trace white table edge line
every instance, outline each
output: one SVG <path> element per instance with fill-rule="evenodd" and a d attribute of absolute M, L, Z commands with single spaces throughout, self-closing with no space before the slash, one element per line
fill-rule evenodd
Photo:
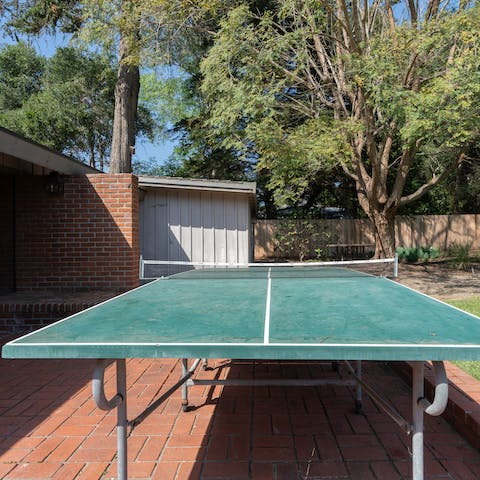
<path fill-rule="evenodd" d="M 108 342 L 71 342 L 31 343 L 15 343 L 13 341 L 5 344 L 4 346 L 21 347 L 52 347 L 63 346 L 67 347 L 80 346 L 113 346 L 117 347 L 128 346 L 137 346 L 154 347 L 159 346 L 174 347 L 181 346 L 186 347 L 190 346 L 194 347 L 199 346 L 211 347 L 218 346 L 245 347 L 294 347 L 298 348 L 325 347 L 354 348 L 382 348 L 393 349 L 404 348 L 437 349 L 441 348 L 458 349 L 480 349 L 480 344 L 380 344 L 382 343 L 366 344 L 336 343 L 270 343 L 266 344 L 261 342 L 242 343 L 232 342 L 204 342 L 206 343 L 196 342 L 189 343 L 181 342 L 126 342 L 122 343 Z"/>

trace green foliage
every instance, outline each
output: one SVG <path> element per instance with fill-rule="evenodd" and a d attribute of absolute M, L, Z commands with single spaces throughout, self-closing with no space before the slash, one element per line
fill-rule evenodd
<path fill-rule="evenodd" d="M 425 262 L 440 257 L 440 250 L 431 246 L 426 247 L 397 247 L 396 252 L 398 256 L 399 260 L 404 260 L 410 263 L 415 263 L 419 260 Z"/>
<path fill-rule="evenodd" d="M 177 144 L 171 157 L 159 165 L 158 162 L 142 161 L 145 165 L 135 162 L 135 171 L 151 175 L 162 175 L 186 177 L 215 178 L 234 180 L 247 180 L 246 171 L 248 167 L 245 163 L 233 157 L 231 153 L 222 148 L 214 138 L 210 138 L 199 120 L 203 115 L 202 101 L 190 76 L 179 67 L 170 67 L 157 69 L 142 76 L 140 96 L 140 102 L 148 107 L 152 113 L 156 128 L 156 138 L 173 140 Z"/>
<path fill-rule="evenodd" d="M 372 219 L 384 216 L 393 222 L 398 208 L 421 198 L 454 167 L 458 159 L 480 139 L 479 110 L 480 94 L 478 25 L 480 21 L 480 6 L 461 3 L 417 23 L 395 15 L 404 2 L 395 3 L 393 26 L 389 22 L 388 3 L 368 10 L 360 4 L 356 10 L 340 2 L 283 0 L 259 12 L 244 4 L 232 10 L 222 23 L 207 57 L 201 62 L 201 72 L 204 77 L 201 91 L 209 107 L 205 123 L 228 149 L 233 149 L 246 158 L 256 158 L 257 171 L 268 172 L 266 187 L 272 190 L 279 206 L 298 204 L 321 172 L 331 172 L 340 166 L 355 182 L 360 205 Z M 429 198 L 442 208 L 449 208 L 446 195 L 437 191 Z M 338 16 L 328 14 L 331 8 L 343 12 Z M 371 29 L 365 36 L 360 24 Z"/>
<path fill-rule="evenodd" d="M 43 66 L 41 73 L 33 72 L 29 64 L 16 64 L 18 76 L 24 79 L 26 84 L 35 84 L 36 88 L 28 90 L 20 86 L 16 96 L 18 103 L 0 111 L 0 124 L 42 144 L 62 152 L 88 161 L 91 165 L 101 167 L 105 161 L 110 147 L 113 110 L 113 93 L 116 76 L 109 59 L 69 47 L 58 49 L 50 59 L 40 57 L 34 62 Z M 1 53 L 0 57 L 11 60 L 18 57 L 17 52 L 29 51 L 24 44 L 5 46 Z M 0 86 L 9 79 L 2 69 L 0 73 Z M 0 97 L 5 93 L 0 90 Z"/>
<path fill-rule="evenodd" d="M 31 34 L 35 34 L 42 30 L 44 30 L 55 33 L 56 28 L 66 33 L 76 32 L 80 28 L 82 21 L 81 2 L 74 0 L 37 0 L 34 2 L 18 2 L 19 9 L 12 20 L 12 26 L 24 32 Z"/>
<path fill-rule="evenodd" d="M 480 59 L 478 55 L 478 25 L 480 21 L 480 9 L 476 7 L 444 18 L 432 24 L 429 28 L 424 30 L 421 40 L 421 45 L 427 54 L 435 49 L 437 55 L 443 51 L 445 56 L 452 50 L 452 38 L 455 43 L 455 51 L 447 65 L 440 62 L 431 62 L 430 75 L 425 79 L 420 94 L 413 95 L 407 112 L 407 121 L 402 130 L 402 135 L 405 140 L 414 139 L 448 150 L 457 148 L 467 144 L 477 137 L 480 123 L 478 112 L 480 108 Z"/>
<path fill-rule="evenodd" d="M 306 35 L 305 26 L 279 35 L 273 16 L 267 12 L 258 22 L 244 4 L 231 11 L 223 23 L 208 56 L 202 61 L 201 68 L 204 79 L 200 90 L 211 107 L 205 124 L 222 139 L 222 145 L 228 149 L 232 148 L 245 158 L 252 156 L 258 157 L 257 172 L 268 171 L 269 179 L 267 186 L 274 191 L 279 205 L 296 201 L 308 188 L 312 180 L 318 172 L 331 170 L 339 161 L 349 159 L 350 147 L 344 136 L 345 125 L 339 125 L 325 113 L 302 119 L 295 108 L 303 101 L 299 87 L 293 87 L 297 71 L 302 69 L 304 60 L 299 54 L 289 65 L 285 66 L 286 51 L 300 49 Z M 298 96 L 297 103 L 291 101 Z M 304 108 L 303 116 L 308 109 Z"/>
<path fill-rule="evenodd" d="M 139 101 L 142 104 L 147 105 L 155 120 L 155 124 L 161 128 L 160 136 L 163 138 L 169 138 L 172 125 L 177 123 L 197 113 L 198 107 L 194 99 L 189 97 L 185 91 L 186 87 L 186 74 L 179 69 L 165 68 L 145 73 L 141 78 L 141 85 Z"/>
<path fill-rule="evenodd" d="M 165 171 L 164 167 L 158 163 L 157 159 L 151 157 L 147 159 L 142 159 L 142 161 L 133 161 L 132 166 L 132 172 L 137 175 L 159 176 L 168 175 Z"/>
<path fill-rule="evenodd" d="M 327 250 L 326 246 L 331 240 L 331 233 L 328 229 L 326 224 L 317 222 L 313 222 L 309 219 L 295 219 L 294 218 L 276 221 L 273 239 L 275 252 L 278 257 L 293 259 L 297 259 L 300 261 L 313 258 L 325 258 Z"/>
<path fill-rule="evenodd" d="M 454 265 L 459 269 L 466 269 L 471 262 L 471 257 L 470 252 L 472 244 L 470 243 L 462 244 L 455 242 L 449 245 L 447 253 L 448 256 L 453 265 Z"/>
<path fill-rule="evenodd" d="M 465 259 L 469 257 L 472 244 L 471 243 L 461 244 L 457 242 L 454 242 L 449 245 L 448 250 L 448 256 L 454 258 Z"/>
<path fill-rule="evenodd" d="M 19 42 L 0 51 L 0 111 L 13 110 L 21 107 L 26 98 L 40 91 L 41 87 L 41 81 L 45 68 L 45 59 L 37 54 L 34 49 L 23 42 Z"/>

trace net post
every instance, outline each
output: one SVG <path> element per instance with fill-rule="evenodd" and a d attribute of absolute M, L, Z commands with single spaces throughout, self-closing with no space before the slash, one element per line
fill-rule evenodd
<path fill-rule="evenodd" d="M 399 261 L 398 257 L 398 253 L 395 253 L 394 260 L 394 275 L 393 273 L 394 278 L 397 278 L 398 276 L 398 261 Z"/>
<path fill-rule="evenodd" d="M 139 265 L 139 274 L 140 280 L 143 280 L 144 278 L 145 263 L 142 254 L 140 254 Z"/>

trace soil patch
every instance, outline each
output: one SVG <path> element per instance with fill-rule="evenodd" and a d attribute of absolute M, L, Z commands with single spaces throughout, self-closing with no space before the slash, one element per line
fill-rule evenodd
<path fill-rule="evenodd" d="M 467 298 L 476 295 L 480 295 L 480 262 L 473 262 L 462 268 L 457 267 L 451 263 L 446 261 L 431 262 L 411 264 L 407 263 L 400 263 L 399 268 L 399 274 L 397 281 L 421 292 L 442 300 L 453 300 Z"/>

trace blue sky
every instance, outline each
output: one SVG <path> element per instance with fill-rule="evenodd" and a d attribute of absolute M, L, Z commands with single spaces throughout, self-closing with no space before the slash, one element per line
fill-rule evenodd
<path fill-rule="evenodd" d="M 139 139 L 136 144 L 134 162 L 142 162 L 142 160 L 147 160 L 154 159 L 159 165 L 163 165 L 173 151 L 175 144 L 169 141 L 160 141 L 153 143 L 145 139 Z M 39 37 L 31 37 L 24 39 L 36 49 L 39 54 L 46 56 L 52 56 L 57 48 L 69 44 L 69 36 L 62 34 L 52 35 L 44 34 Z M 0 44 L 14 43 L 13 39 L 2 32 L 0 35 Z M 2 23 L 0 20 L 0 29 L 2 29 Z"/>

